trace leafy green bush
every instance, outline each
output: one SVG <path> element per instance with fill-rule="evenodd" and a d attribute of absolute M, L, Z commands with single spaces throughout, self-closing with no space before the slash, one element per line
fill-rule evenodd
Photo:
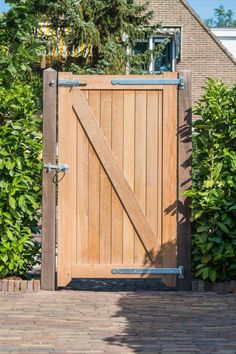
<path fill-rule="evenodd" d="M 209 80 L 206 86 L 205 93 L 202 100 L 199 101 L 195 109 L 195 113 L 203 118 L 195 122 L 194 126 L 193 147 L 193 188 L 185 193 L 192 198 L 192 213 L 193 229 L 192 242 L 193 246 L 192 253 L 194 275 L 198 278 L 207 279 L 211 281 L 220 281 L 236 279 L 236 85 L 232 87 L 227 87 L 225 83 Z"/>
<path fill-rule="evenodd" d="M 1 176 L 0 181 L 0 277 L 15 275 L 24 275 L 37 261 L 39 250 L 37 243 L 32 240 L 32 229 L 38 224 L 41 193 L 41 173 L 42 165 L 40 155 L 42 148 L 41 135 L 40 131 L 41 119 L 37 118 L 36 113 L 36 106 L 31 86 L 15 82 L 14 88 L 8 88 L 0 87 L 0 172 Z"/>

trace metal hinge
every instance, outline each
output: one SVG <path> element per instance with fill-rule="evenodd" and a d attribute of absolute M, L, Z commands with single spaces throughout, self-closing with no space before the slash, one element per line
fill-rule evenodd
<path fill-rule="evenodd" d="M 111 273 L 114 274 L 147 274 L 156 275 L 154 274 L 161 275 L 178 275 L 179 278 L 184 278 L 184 270 L 183 266 L 180 266 L 176 268 L 116 268 L 111 270 Z"/>
<path fill-rule="evenodd" d="M 178 89 L 184 89 L 184 77 L 180 77 L 179 79 L 115 79 L 111 80 L 112 85 L 176 85 L 180 88 Z"/>
<path fill-rule="evenodd" d="M 58 80 L 58 84 L 57 82 L 58 87 L 70 87 L 74 88 L 72 87 L 86 86 L 87 84 L 87 83 L 82 82 L 78 80 Z M 52 86 L 56 86 L 56 85 L 55 81 L 53 81 L 49 84 Z"/>
<path fill-rule="evenodd" d="M 53 164 L 49 163 L 45 163 L 44 166 L 45 170 L 46 168 L 49 173 L 52 170 L 56 170 L 58 172 L 67 172 L 69 170 L 69 166 L 68 165 L 63 163 Z"/>

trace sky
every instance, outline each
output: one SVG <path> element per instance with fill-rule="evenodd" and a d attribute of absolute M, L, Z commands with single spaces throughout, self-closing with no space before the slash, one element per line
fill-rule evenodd
<path fill-rule="evenodd" d="M 226 10 L 231 9 L 234 13 L 236 19 L 236 0 L 188 0 L 189 3 L 202 19 L 206 19 L 212 17 L 214 14 L 214 9 L 220 6 L 221 5 L 223 5 Z M 9 7 L 6 5 L 4 0 L 0 0 L 0 12 L 6 11 Z"/>
<path fill-rule="evenodd" d="M 234 16 L 236 19 L 236 0 L 188 0 L 189 3 L 202 19 L 206 19 L 214 16 L 214 9 L 219 7 L 220 5 L 224 5 L 225 10 L 229 10 L 229 9 L 233 10 L 235 16 Z"/>

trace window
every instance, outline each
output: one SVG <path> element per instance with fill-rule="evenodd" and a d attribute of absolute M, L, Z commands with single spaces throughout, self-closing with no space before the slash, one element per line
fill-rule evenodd
<path fill-rule="evenodd" d="M 171 71 L 175 71 L 176 60 L 180 59 L 179 58 L 180 50 L 180 30 L 176 31 L 172 34 L 162 34 L 151 37 L 148 41 L 137 42 L 134 48 L 134 54 L 139 54 L 143 53 L 148 49 L 153 49 L 160 44 L 161 44 L 168 39 L 168 41 L 165 47 L 162 52 L 158 57 L 154 57 L 149 66 L 149 72 L 151 73 Z"/>
<path fill-rule="evenodd" d="M 169 36 L 168 40 L 169 40 L 161 54 L 157 58 L 156 56 L 151 64 L 151 66 L 150 71 L 153 72 L 174 71 L 174 53 L 173 38 Z M 153 48 L 154 48 L 165 41 L 166 37 L 162 36 L 164 37 L 153 37 L 152 40 L 153 44 Z"/>

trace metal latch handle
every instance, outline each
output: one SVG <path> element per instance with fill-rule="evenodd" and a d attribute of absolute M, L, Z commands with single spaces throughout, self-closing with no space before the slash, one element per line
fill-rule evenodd
<path fill-rule="evenodd" d="M 63 163 L 54 164 L 50 163 L 44 163 L 44 167 L 49 173 L 52 170 L 56 170 L 58 172 L 64 172 L 64 173 L 69 171 L 69 166 L 67 164 Z"/>

